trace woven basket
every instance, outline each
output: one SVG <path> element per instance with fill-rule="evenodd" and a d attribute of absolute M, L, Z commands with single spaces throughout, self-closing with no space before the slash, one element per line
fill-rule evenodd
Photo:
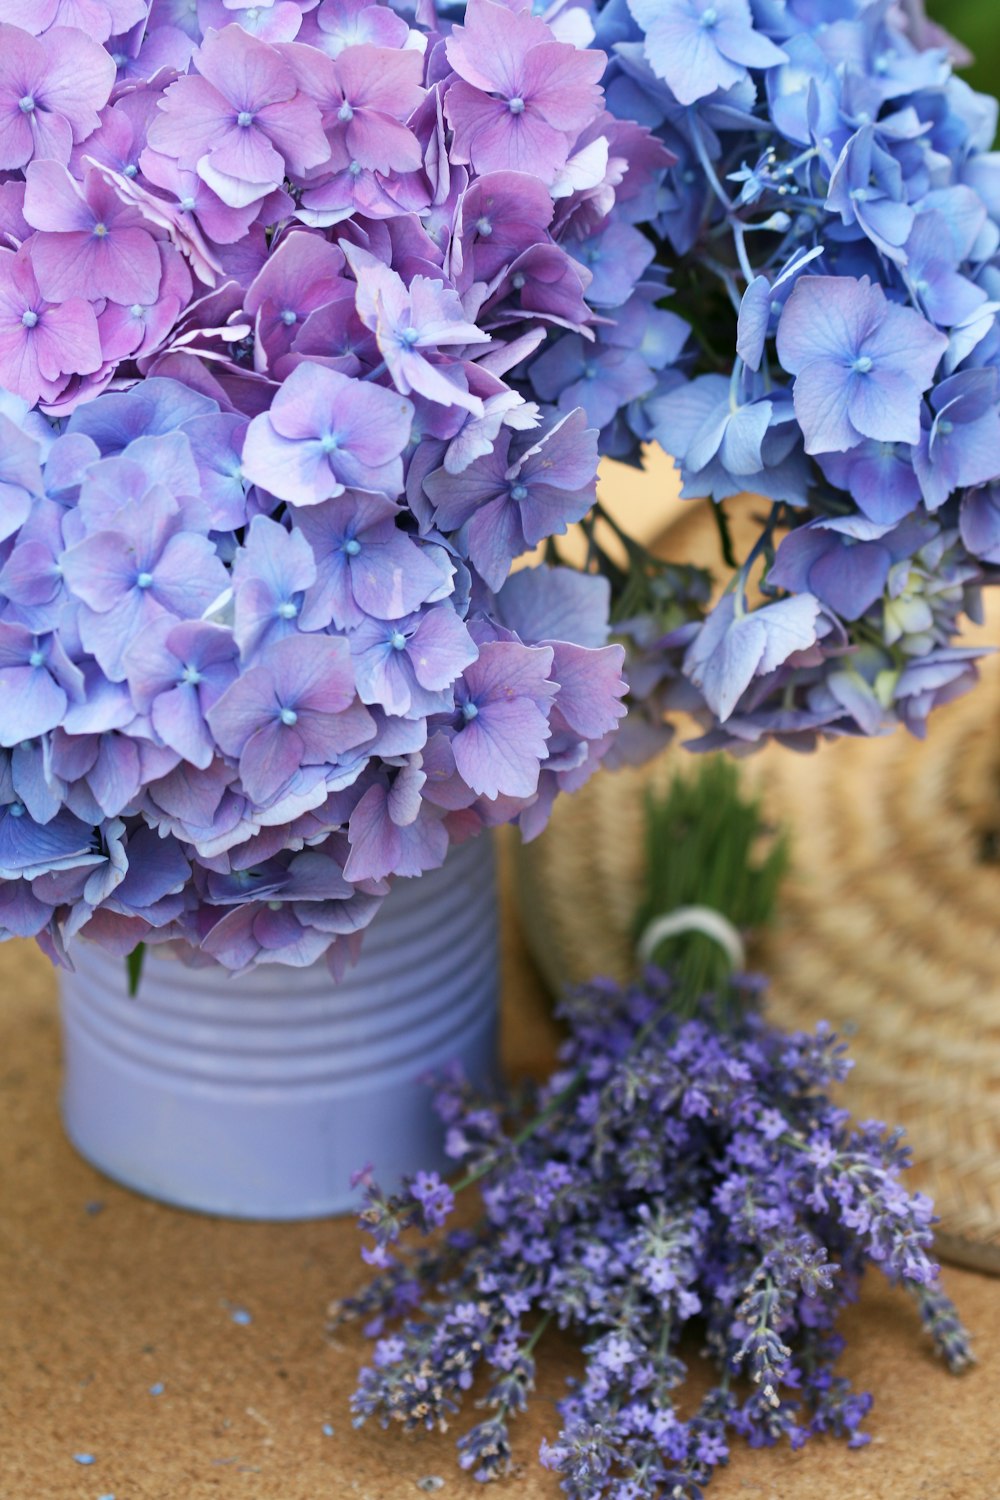
<path fill-rule="evenodd" d="M 905 1124 L 914 1150 L 912 1183 L 933 1195 L 941 1219 L 938 1250 L 947 1259 L 1000 1274 L 1000 657 L 987 658 L 978 690 L 937 712 L 924 743 L 901 732 L 877 741 L 840 741 L 805 757 L 774 747 L 746 762 L 746 778 L 762 792 L 769 814 L 792 827 L 792 865 L 783 890 L 779 921 L 759 945 L 754 960 L 772 976 L 770 1012 L 780 1025 L 808 1028 L 824 1017 L 851 1039 L 855 1068 L 842 1096 L 857 1117 Z M 634 971 L 632 929 L 643 883 L 643 802 L 646 786 L 663 786 L 689 757 L 674 748 L 649 768 L 599 775 L 573 797 L 557 803 L 551 827 L 540 840 L 521 849 L 519 863 L 524 925 L 534 954 L 553 989 L 601 973 L 623 978 Z M 689 533 L 681 547 L 674 531 L 665 540 L 674 556 L 689 556 L 704 539 L 704 516 L 682 520 Z M 989 601 L 986 639 L 1000 640 L 1000 600 Z"/>

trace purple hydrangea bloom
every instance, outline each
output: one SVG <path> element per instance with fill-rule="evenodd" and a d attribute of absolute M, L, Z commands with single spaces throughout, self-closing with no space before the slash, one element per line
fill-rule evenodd
<path fill-rule="evenodd" d="M 507 436 L 501 438 L 489 456 L 476 460 L 458 475 L 441 469 L 424 479 L 424 488 L 435 507 L 435 523 L 447 532 L 464 526 L 469 557 L 485 581 L 496 590 L 503 584 L 513 558 L 545 537 L 565 531 L 567 524 L 582 519 L 595 499 L 597 432 L 587 427 L 584 414 L 578 410 L 557 423 L 518 457 L 511 453 Z"/>
<path fill-rule="evenodd" d="M 72 375 L 90 375 L 99 370 L 103 359 L 97 319 L 92 305 L 83 298 L 70 298 L 54 304 L 43 298 L 37 283 L 30 251 L 23 246 L 16 252 L 0 249 L 0 380 L 30 403 L 55 400 Z"/>
<path fill-rule="evenodd" d="M 227 689 L 207 713 L 206 718 L 219 747 L 239 758 L 240 775 L 249 795 L 260 803 L 272 800 L 283 790 L 300 767 L 335 762 L 337 757 L 374 735 L 374 724 L 368 712 L 355 702 L 356 691 L 347 643 L 340 637 L 299 636 L 282 638 L 264 649 L 255 662 Z"/>
<path fill-rule="evenodd" d="M 405 123 L 422 102 L 422 59 L 416 51 L 360 45 L 347 48 L 330 67 L 314 55 L 313 65 L 324 82 L 315 91 L 321 102 L 333 159 L 340 156 L 382 176 L 419 170 L 422 158 L 418 140 Z"/>
<path fill-rule="evenodd" d="M 748 681 L 742 649 L 757 628 L 744 625 L 716 640 L 720 616 L 704 617 L 704 591 L 688 589 L 690 570 L 635 561 L 624 584 L 592 535 L 591 550 L 620 593 L 640 682 L 633 699 L 650 704 L 651 744 L 662 738 L 664 701 L 698 714 L 707 729 L 696 748 L 759 745 L 771 737 L 808 749 L 820 735 L 879 733 L 900 722 L 917 732 L 942 692 L 965 690 L 975 673 L 957 640 L 961 609 L 977 612 L 977 583 L 989 581 L 990 526 L 961 528 L 960 515 L 990 518 L 980 488 L 996 479 L 996 398 L 990 394 L 999 347 L 993 268 L 1000 236 L 994 163 L 995 103 L 955 89 L 949 60 L 908 6 L 874 14 L 862 0 L 796 0 L 787 7 L 703 0 L 596 0 L 595 37 L 612 55 L 604 80 L 609 107 L 618 118 L 641 120 L 674 155 L 655 198 L 643 187 L 633 218 L 662 249 L 642 276 L 665 292 L 671 280 L 685 291 L 673 304 L 695 334 L 658 369 L 649 357 L 623 359 L 627 322 L 620 303 L 591 350 L 579 334 L 555 340 L 533 361 L 529 377 L 542 400 L 582 404 L 601 431 L 601 450 L 638 463 L 640 441 L 653 437 L 676 459 L 685 496 L 710 496 L 717 508 L 731 598 L 745 599 L 749 572 L 764 559 L 768 607 L 791 607 L 814 586 L 830 613 L 814 641 L 774 667 L 764 652 Z M 953 538 L 929 567 L 934 599 L 962 599 L 960 608 L 937 610 L 933 631 L 895 634 L 894 580 L 909 568 L 923 578 L 926 535 Z M 747 491 L 771 499 L 741 551 L 727 522 L 727 501 Z M 612 223 L 592 233 L 579 224 L 578 238 L 588 244 L 624 239 Z M 622 257 L 594 278 L 621 296 Z M 599 346 L 615 343 L 621 371 L 606 365 Z M 695 689 L 704 667 L 711 685 L 699 705 Z M 720 729 L 718 705 L 731 709 Z"/>
<path fill-rule="evenodd" d="M 911 514 L 919 505 L 921 494 L 919 482 L 914 471 L 912 450 L 910 446 L 866 440 L 843 454 L 825 454 L 818 457 L 820 468 L 831 484 L 848 493 L 864 516 L 878 524 L 892 524 Z"/>
<path fill-rule="evenodd" d="M 750 487 L 775 502 L 732 587 L 744 598 L 757 560 L 797 583 L 754 614 L 777 627 L 812 571 L 822 614 L 812 644 L 789 651 L 735 652 L 732 668 L 704 665 L 716 704 L 741 687 L 724 733 L 746 744 L 788 722 L 848 734 L 873 723 L 868 687 L 894 684 L 879 727 L 895 715 L 910 726 L 973 671 L 952 645 L 960 603 L 972 609 L 980 559 L 996 552 L 989 457 L 995 335 L 990 262 L 996 251 L 988 117 L 975 102 L 946 100 L 947 63 L 897 41 L 895 12 L 879 23 L 880 72 L 869 77 L 853 0 L 837 0 L 837 48 L 823 29 L 826 2 L 788 18 L 737 3 L 667 7 L 648 23 L 624 3 L 521 5 L 474 0 L 461 19 L 364 3 L 314 5 L 122 0 L 47 0 L 24 16 L 1 2 L 0 151 L 13 152 L 0 185 L 0 383 L 6 383 L 0 617 L 11 630 L 12 701 L 34 692 L 43 728 L 11 749 L 11 793 L 40 827 L 68 808 L 100 852 L 82 888 L 76 873 L 12 910 L 57 955 L 82 931 L 120 952 L 144 937 L 235 965 L 326 954 L 339 973 L 392 877 L 437 864 L 449 842 L 512 819 L 533 837 L 559 791 L 579 785 L 608 753 L 621 712 L 623 643 L 644 744 L 663 740 L 657 713 L 682 703 L 721 732 L 695 677 L 707 589 L 700 571 L 652 563 L 629 541 L 627 576 L 594 498 L 598 451 L 632 459 L 652 434 L 684 456 L 686 483 L 721 498 Z M 948 346 L 908 406 L 905 437 L 866 437 L 813 463 L 773 341 L 799 284 L 811 277 L 886 287 L 879 327 L 911 312 Z M 302 699 L 303 725 L 257 723 L 244 742 L 226 716 L 241 691 L 263 703 L 290 648 L 335 654 L 336 711 Z M 219 922 L 207 876 L 233 882 L 256 861 L 288 862 L 305 841 L 325 852 L 280 914 L 247 899 Z M 506 584 L 514 559 L 581 519 L 588 526 L 588 566 L 609 576 L 573 604 L 558 567 Z M 699 95 L 689 106 L 672 93 L 660 24 L 690 32 L 695 18 Z M 690 255 L 726 284 L 698 338 L 687 338 Z M 175 888 L 147 889 L 144 829 L 177 843 Z M 706 372 L 701 333 L 725 361 L 726 310 L 743 304 L 742 366 Z M 873 568 L 851 574 L 848 544 L 887 548 L 893 559 L 877 598 Z M 879 660 L 851 698 L 840 663 L 861 636 Z M 684 297 L 672 296 L 659 245 L 675 247 Z M 137 861 L 134 898 L 113 904 L 126 880 L 130 847 Z M 855 505 L 885 534 L 858 531 Z M 878 241 L 910 258 L 875 260 Z"/>
<path fill-rule="evenodd" d="M 765 34 L 756 30 L 749 0 L 628 0 L 629 10 L 646 36 L 646 55 L 655 74 L 666 81 L 679 104 L 689 105 L 717 90 L 728 89 L 744 81 L 748 68 L 769 68 L 782 64 L 787 57 Z"/>
<path fill-rule="evenodd" d="M 146 440 L 185 429 L 188 422 L 199 416 L 218 414 L 218 405 L 213 400 L 178 382 L 160 378 L 151 378 L 138 383 L 128 391 L 109 393 L 100 400 L 85 403 L 72 414 L 66 428 L 69 435 L 85 437 L 94 443 L 102 456 L 122 455 L 128 449 L 135 453 L 134 444 L 145 444 Z M 77 490 L 80 484 L 80 475 L 76 480 Z"/>
<path fill-rule="evenodd" d="M 604 647 L 595 702 L 551 674 L 561 640 L 537 649 L 527 624 L 497 640 L 492 593 L 458 537 L 437 529 L 421 478 L 438 467 L 455 476 L 499 445 L 531 483 L 527 534 L 512 535 L 497 582 L 515 553 L 590 506 L 597 458 L 579 415 L 540 417 L 521 369 L 554 321 L 585 329 L 598 318 L 572 247 L 601 234 L 636 140 L 602 120 L 595 80 L 602 65 L 530 20 L 529 71 L 548 60 L 564 71 L 532 88 L 528 123 L 542 107 L 553 118 L 552 157 L 536 179 L 509 173 L 475 197 L 479 171 L 457 147 L 444 110 L 446 50 L 427 48 L 428 18 L 409 26 L 385 7 L 234 8 L 202 0 L 196 17 L 163 0 L 144 23 L 126 0 L 71 0 L 90 32 L 107 39 L 106 88 L 57 148 L 29 153 L 0 193 L 8 335 L 0 353 L 19 399 L 4 406 L 7 537 L 0 568 L 13 703 L 30 694 L 37 737 L 12 749 L 12 794 L 41 828 L 66 810 L 89 830 L 87 859 L 49 870 L 46 896 L 12 900 L 7 928 L 34 931 L 56 957 L 81 934 L 120 953 L 147 939 L 240 968 L 258 961 L 308 962 L 324 953 L 339 973 L 394 876 L 440 864 L 450 840 L 531 812 L 537 827 L 552 799 L 541 768 L 551 758 L 553 780 L 599 759 L 599 739 L 571 751 L 568 738 L 602 731 L 622 689 L 615 650 Z M 281 877 L 281 913 L 254 901 L 238 877 L 260 861 L 285 861 L 305 839 L 324 848 L 317 871 Z M 473 673 L 485 648 L 518 661 L 514 700 Z M 149 883 L 146 849 L 171 840 L 168 884 Z M 44 53 L 73 8 L 52 5 L 37 25 Z M 463 781 L 453 749 L 481 704 L 483 724 L 462 742 L 475 787 Z M 426 775 L 418 758 L 431 740 L 450 787 Z M 25 402 L 43 401 L 53 423 L 29 414 Z M 233 911 L 218 920 L 219 879 Z M 500 24 L 526 29 L 510 10 Z"/>
<path fill-rule="evenodd" d="M 243 304 L 247 314 L 255 318 L 255 350 L 258 368 L 273 369 L 292 348 L 298 331 L 309 314 L 352 292 L 350 285 L 341 275 L 345 262 L 343 252 L 320 236 L 301 232 L 290 234 L 284 238 L 248 288 Z"/>
<path fill-rule="evenodd" d="M 243 467 L 248 479 L 294 505 L 314 505 L 343 493 L 346 488 L 369 490 L 394 498 L 402 488 L 403 474 L 401 456 L 409 437 L 412 403 L 380 387 L 307 362 L 296 367 L 281 388 L 270 410 L 251 421 L 244 444 Z"/>
<path fill-rule="evenodd" d="M 381 879 L 392 872 L 409 878 L 442 865 L 448 846 L 448 832 L 441 813 L 420 797 L 425 775 L 419 766 L 401 768 L 389 788 L 378 782 L 366 791 L 352 812 L 348 829 L 351 850 L 344 872 L 352 880 Z"/>
<path fill-rule="evenodd" d="M 253 518 L 232 570 L 234 599 L 233 634 L 243 658 L 250 659 L 265 643 L 296 632 L 305 593 L 316 582 L 317 570 L 313 552 L 301 531 L 288 529 L 262 514 Z M 328 617 L 317 622 L 323 627 L 329 623 Z"/>
<path fill-rule="evenodd" d="M 204 274 L 199 278 L 210 283 L 217 273 L 218 260 L 206 241 L 211 240 L 221 247 L 245 239 L 261 210 L 257 201 L 239 206 L 228 204 L 192 169 L 182 168 L 177 160 L 146 146 L 141 153 L 141 168 L 143 177 L 166 196 L 154 200 L 166 216 L 165 227 Z M 143 207 L 148 214 L 155 212 L 153 202 L 143 199 Z"/>
<path fill-rule="evenodd" d="M 33 511 L 33 498 L 42 495 L 44 485 L 37 447 L 9 417 L 0 415 L 0 436 L 3 444 L 0 453 L 0 541 L 18 533 L 31 518 Z"/>
<path fill-rule="evenodd" d="M 805 651 L 816 642 L 820 603 L 807 592 L 748 612 L 735 592 L 728 593 L 707 618 L 706 624 L 688 649 L 683 666 L 686 674 L 702 693 L 721 723 L 730 717 L 740 697 L 756 676 L 768 675 L 794 655 Z"/>
<path fill-rule="evenodd" d="M 319 48 L 332 57 L 337 57 L 345 48 L 368 43 L 384 47 L 400 47 L 406 43 L 408 31 L 405 21 L 386 6 L 367 0 L 322 0 L 318 8 L 303 19 L 303 30 L 299 39 Z"/>
<path fill-rule="evenodd" d="M 838 212 L 844 225 L 856 225 L 887 258 L 902 261 L 909 259 L 904 248 L 914 224 L 916 214 L 901 194 L 897 161 L 877 144 L 875 128 L 871 124 L 863 126 L 848 140 L 831 174 L 827 197 L 827 207 Z"/>
<path fill-rule="evenodd" d="M 307 850 L 293 856 L 271 886 L 271 896 L 265 900 L 247 899 L 247 886 L 239 881 L 228 901 L 224 893 L 210 891 L 206 902 L 204 950 L 226 966 L 238 973 L 263 960 L 301 966 L 316 962 L 337 936 L 355 933 L 369 923 L 379 903 L 346 881 L 339 861 L 321 851 Z"/>
<path fill-rule="evenodd" d="M 124 32 L 145 18 L 144 0 L 41 0 L 32 6 L 30 16 L 26 17 L 11 0 L 7 0 L 2 10 L 10 12 L 10 18 L 36 35 L 47 33 L 52 27 L 84 26 L 96 41 L 105 42 L 116 32 Z"/>
<path fill-rule="evenodd" d="M 145 492 L 140 503 L 127 504 L 115 513 L 112 526 L 95 531 L 66 551 L 61 566 L 70 594 L 80 602 L 79 628 L 83 642 L 112 682 L 125 678 L 147 628 L 163 614 L 183 618 L 200 616 L 227 588 L 227 575 L 208 538 L 185 529 L 185 513 L 167 492 L 155 486 Z"/>
<path fill-rule="evenodd" d="M 247 485 L 242 466 L 242 449 L 248 423 L 238 414 L 221 412 L 193 418 L 185 423 L 185 431 L 199 476 L 202 498 L 209 509 L 209 524 L 212 531 L 223 532 L 237 530 L 245 524 L 247 517 Z"/>
<path fill-rule="evenodd" d="M 0 880 L 34 879 L 52 871 L 71 869 L 101 863 L 100 856 L 94 853 L 91 829 L 67 810 L 62 809 L 44 825 L 36 824 L 20 801 L 14 797 L 0 808 Z"/>
<path fill-rule="evenodd" d="M 306 590 L 300 622 L 304 630 L 325 626 L 331 619 L 339 629 L 358 627 L 369 616 L 382 620 L 395 620 L 409 614 L 448 586 L 435 554 L 397 526 L 398 508 L 392 501 L 360 491 L 299 512 L 295 523 L 309 543 L 317 568 L 316 582 Z"/>
<path fill-rule="evenodd" d="M 623 308 L 642 275 L 654 257 L 655 252 L 647 237 L 630 224 L 613 222 L 597 234 L 589 236 L 573 246 L 573 253 L 591 275 L 587 288 L 587 299 L 595 306 L 616 309 Z"/>
<path fill-rule="evenodd" d="M 768 575 L 769 584 L 796 594 L 811 593 L 836 614 L 847 620 L 857 620 L 881 598 L 895 557 L 890 536 L 886 536 L 887 529 L 862 517 L 851 516 L 810 522 L 789 533 L 783 540 Z"/>
<path fill-rule="evenodd" d="M 520 172 L 497 172 L 478 177 L 470 185 L 462 201 L 463 259 L 473 278 L 485 283 L 492 282 L 497 274 L 513 266 L 526 250 L 546 243 L 545 236 L 554 216 L 554 205 L 550 192 L 529 174 Z"/>
<path fill-rule="evenodd" d="M 465 668 L 477 659 L 478 651 L 467 629 L 451 605 L 446 602 L 415 615 L 393 620 L 365 620 L 351 633 L 350 642 L 359 694 L 364 703 L 381 705 L 390 715 L 417 718 L 452 711 L 455 704 L 454 684 Z"/>
<path fill-rule="evenodd" d="M 905 246 L 907 275 L 918 295 L 921 308 L 932 322 L 943 328 L 965 323 L 981 308 L 987 297 L 986 290 L 959 273 L 957 267 L 963 258 L 960 245 L 956 244 L 946 218 L 933 208 L 917 216 Z M 977 202 L 972 205 L 973 215 L 985 225 L 985 207 Z"/>
<path fill-rule="evenodd" d="M 417 393 L 445 406 L 458 405 L 481 417 L 483 410 L 481 398 L 467 391 L 465 375 L 437 363 L 433 356 L 438 351 L 457 345 L 463 348 L 488 343 L 491 337 L 467 320 L 458 294 L 442 282 L 422 275 L 414 276 L 408 288 L 395 270 L 377 263 L 362 262 L 357 255 L 350 257 L 357 269 L 359 282 L 358 313 L 367 327 L 371 328 L 396 389 L 405 394 Z"/>
<path fill-rule="evenodd" d="M 920 435 L 920 397 L 933 381 L 935 371 L 947 346 L 947 339 L 913 310 L 888 303 L 880 286 L 852 278 L 816 276 L 799 279 L 783 311 L 777 332 L 777 348 L 783 367 L 796 377 L 793 389 L 796 414 L 804 434 L 807 453 L 843 452 L 867 437 L 878 441 L 917 443 Z"/>
<path fill-rule="evenodd" d="M 648 362 L 637 349 L 601 341 L 591 342 L 576 334 L 568 334 L 547 347 L 531 365 L 531 378 L 534 389 L 543 400 L 555 402 L 561 411 L 572 411 L 578 407 L 582 408 L 590 425 L 602 431 L 610 427 L 616 414 L 622 406 L 655 391 L 658 382 Z"/>
<path fill-rule="evenodd" d="M 995 484 L 971 490 L 963 499 L 960 515 L 961 536 L 970 553 L 993 565 L 1000 563 L 1000 490 Z"/>
<path fill-rule="evenodd" d="M 207 770 L 215 752 L 215 745 L 205 719 L 206 714 L 238 674 L 238 648 L 232 634 L 222 626 L 206 622 L 161 620 L 140 644 L 141 653 L 136 690 L 137 701 L 148 707 L 152 728 L 164 743 L 193 765 Z"/>
<path fill-rule="evenodd" d="M 913 465 L 927 510 L 937 511 L 957 488 L 975 487 L 996 477 L 1000 447 L 1000 377 L 995 367 L 962 371 L 939 383 L 930 394 L 931 421 L 923 430 L 913 458 Z"/>
<path fill-rule="evenodd" d="M 39 637 L 22 625 L 0 621 L 0 745 L 13 746 L 47 733 L 60 723 L 71 700 L 83 695 L 83 675 L 67 656 L 58 640 L 50 635 Z"/>
<path fill-rule="evenodd" d="M 551 648 L 529 648 L 513 642 L 485 642 L 475 663 L 467 668 L 457 688 L 457 725 L 452 746 L 457 770 L 472 790 L 485 797 L 532 795 L 537 785 L 540 764 L 550 732 L 545 710 L 558 689 L 549 677 L 553 659 Z"/>

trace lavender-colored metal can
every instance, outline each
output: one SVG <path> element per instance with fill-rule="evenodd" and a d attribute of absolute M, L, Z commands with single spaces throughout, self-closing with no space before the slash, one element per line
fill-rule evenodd
<path fill-rule="evenodd" d="M 322 963 L 301 969 L 266 964 L 237 979 L 218 968 L 193 969 L 148 952 L 138 994 L 128 998 L 124 962 L 83 941 L 73 947 L 74 970 L 61 976 L 65 1064 L 62 1113 L 68 1135 L 81 1154 L 108 1176 L 149 1196 L 180 1207 L 232 1217 L 279 1220 L 310 1218 L 351 1210 L 360 1200 L 350 1174 L 369 1161 L 387 1187 L 421 1167 L 444 1166 L 442 1129 L 432 1111 L 424 1076 L 457 1058 L 473 1078 L 487 1083 L 496 1068 L 499 973 L 496 880 L 492 842 L 487 835 L 452 850 L 442 869 L 396 884 L 367 932 L 360 962 L 336 983 Z"/>

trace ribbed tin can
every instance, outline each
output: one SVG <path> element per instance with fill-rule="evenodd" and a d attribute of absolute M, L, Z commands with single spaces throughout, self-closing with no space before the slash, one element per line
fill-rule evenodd
<path fill-rule="evenodd" d="M 366 934 L 360 962 L 336 983 L 323 963 L 302 969 L 266 964 L 237 979 L 218 968 L 193 969 L 148 952 L 137 997 L 128 998 L 124 962 L 83 941 L 73 947 L 74 970 L 61 977 L 64 1048 L 63 1116 L 68 1136 L 82 1155 L 112 1179 L 171 1205 L 227 1216 L 279 1220 L 319 1217 L 355 1208 L 360 1194 L 348 1186 L 351 1173 L 370 1161 L 380 1182 L 391 1188 L 405 1172 L 444 1165 L 441 1127 L 433 1113 L 423 1076 L 457 1058 L 472 1077 L 486 1083 L 495 1070 L 499 974 L 496 882 L 492 842 L 487 835 L 452 850 L 442 869 L 396 884 Z"/>

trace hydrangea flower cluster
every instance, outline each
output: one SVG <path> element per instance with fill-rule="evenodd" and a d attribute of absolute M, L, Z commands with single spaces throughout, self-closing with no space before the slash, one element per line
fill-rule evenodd
<path fill-rule="evenodd" d="M 975 93 L 952 72 L 946 37 L 925 21 L 919 0 L 594 0 L 596 39 L 612 56 L 604 82 L 610 109 L 653 129 L 674 158 L 646 228 L 676 289 L 675 306 L 690 325 L 691 340 L 644 392 L 619 391 L 616 437 L 655 438 L 677 462 L 687 497 L 711 496 L 724 530 L 726 500 L 744 491 L 764 498 L 756 540 L 713 613 L 660 633 L 658 645 L 684 707 L 694 706 L 710 728 L 701 746 L 749 747 L 771 736 L 808 748 L 819 734 L 873 734 L 900 722 L 920 735 L 930 709 L 972 684 L 975 654 L 958 641 L 962 614 L 977 619 L 979 584 L 996 579 L 1000 550 L 1000 156 L 991 150 L 997 127 L 997 101 Z M 572 369 L 578 336 L 567 334 L 540 354 L 530 375 L 540 396 L 561 404 L 580 399 Z"/>
<path fill-rule="evenodd" d="M 512 818 L 537 833 L 559 788 L 579 784 L 598 764 L 623 713 L 622 647 L 609 644 L 606 581 L 546 566 L 508 578 L 513 559 L 582 518 L 594 504 L 599 437 L 582 402 L 538 407 L 522 370 L 554 326 L 592 344 L 607 326 L 608 294 L 589 248 L 603 232 L 630 247 L 627 273 L 642 274 L 639 230 L 670 156 L 644 127 L 621 122 L 602 107 L 603 54 L 578 47 L 572 31 L 493 0 L 473 0 L 460 25 L 353 0 L 285 0 L 257 5 L 159 0 L 53 1 L 0 14 L 0 485 L 0 631 L 2 638 L 0 934 L 35 935 L 58 960 L 78 932 L 122 953 L 150 940 L 239 971 L 262 959 L 303 965 L 325 953 L 337 973 L 395 877 L 440 865 L 450 843 Z"/>
<path fill-rule="evenodd" d="M 38 937 L 56 959 L 77 932 L 123 954 L 149 939 L 240 971 L 263 959 L 300 965 L 326 954 L 337 973 L 396 875 L 413 876 L 443 863 L 449 844 L 512 817 L 538 827 L 560 784 L 588 774 L 622 713 L 621 647 L 607 644 L 608 589 L 603 579 L 545 567 L 516 574 L 493 593 L 471 565 L 452 525 L 425 524 L 398 502 L 415 405 L 391 389 L 307 361 L 296 366 L 268 409 L 249 421 L 185 384 L 158 376 L 82 404 L 61 424 L 25 411 L 0 415 L 4 528 L 0 572 L 0 931 Z M 522 509 L 555 524 L 563 508 L 588 503 L 596 464 L 595 438 L 578 414 L 503 442 L 503 464 L 530 497 Z"/>
<path fill-rule="evenodd" d="M 213 0 L 97 0 L 83 8 L 56 0 L 22 13 L 5 6 L 0 27 L 0 386 L 54 414 L 64 414 L 111 383 L 165 373 L 226 392 L 228 404 L 249 415 L 269 405 L 274 386 L 306 359 L 414 396 L 423 433 L 438 440 L 437 458 L 467 428 L 446 466 L 452 476 L 485 455 L 504 420 L 523 431 L 532 416 L 505 377 L 557 326 L 594 346 L 610 324 L 606 309 L 629 296 L 653 254 L 634 221 L 649 215 L 670 154 L 646 129 L 610 116 L 599 85 L 606 57 L 515 5 L 473 0 L 461 25 L 440 22 L 426 3 L 415 25 L 379 0 L 287 0 L 250 6 Z M 562 415 L 573 411 L 589 403 L 560 401 Z M 653 310 L 653 327 L 671 322 Z"/>
<path fill-rule="evenodd" d="M 936 1348 L 956 1372 L 971 1360 L 967 1336 L 940 1285 L 930 1253 L 932 1213 L 928 1199 L 906 1193 L 899 1176 L 909 1157 L 899 1137 L 875 1122 L 852 1128 L 827 1091 L 848 1072 L 844 1050 L 829 1030 L 789 1036 L 768 1025 L 751 1005 L 737 1004 L 722 1023 L 716 1001 L 686 1017 L 668 975 L 653 970 L 633 989 L 596 981 L 564 1002 L 570 1034 L 551 1080 L 520 1107 L 477 1099 L 458 1076 L 446 1080 L 436 1094 L 450 1154 L 466 1171 L 454 1190 L 432 1173 L 420 1173 L 389 1199 L 369 1179 L 362 1227 L 375 1238 L 364 1258 L 380 1269 L 368 1287 L 338 1308 L 338 1320 L 361 1319 L 376 1346 L 353 1399 L 356 1420 L 444 1431 L 475 1380 L 483 1379 L 480 1420 L 458 1440 L 459 1463 L 481 1481 L 501 1476 L 511 1464 L 510 1425 L 534 1389 L 536 1349 L 550 1326 L 569 1330 L 582 1349 L 585 1370 L 559 1405 L 560 1431 L 540 1452 L 572 1500 L 640 1500 L 654 1494 L 696 1500 L 736 1439 L 758 1446 L 830 1432 L 858 1445 L 871 1400 L 834 1372 L 842 1341 L 835 1324 L 869 1264 L 912 1291 Z M 692 1323 L 719 1379 L 693 1412 L 677 1395 L 688 1373 L 678 1343 Z M 404 1232 L 445 1229 L 463 1189 L 480 1187 L 484 1214 L 478 1225 L 449 1229 L 429 1246 L 411 1245 Z"/>
<path fill-rule="evenodd" d="M 396 874 L 416 874 L 443 859 L 448 841 L 511 818 L 537 833 L 558 788 L 580 784 L 608 751 L 622 709 L 621 646 L 608 645 L 608 583 L 640 713 L 622 754 L 647 753 L 662 740 L 664 707 L 692 706 L 712 725 L 706 744 L 877 730 L 896 718 L 919 730 L 932 704 L 964 687 L 975 667 L 952 638 L 985 570 L 1000 558 L 990 470 L 997 422 L 993 115 L 881 5 L 809 3 L 556 4 L 539 17 L 515 0 L 471 0 L 456 18 L 366 1 L 49 0 L 0 13 L 0 617 L 5 655 L 3 933 L 38 934 L 56 956 L 77 931 L 124 951 L 151 937 L 240 969 L 264 956 L 302 964 L 327 949 L 336 968 Z M 757 545 L 707 620 L 705 578 L 681 566 L 616 574 L 593 529 L 597 457 L 654 434 L 681 459 L 688 487 L 717 498 L 751 486 L 773 501 Z M 584 520 L 603 579 L 549 567 L 507 578 L 514 558 Z M 670 256 L 696 329 L 663 305 Z M 746 584 L 760 563 L 768 601 L 751 609 Z"/>

